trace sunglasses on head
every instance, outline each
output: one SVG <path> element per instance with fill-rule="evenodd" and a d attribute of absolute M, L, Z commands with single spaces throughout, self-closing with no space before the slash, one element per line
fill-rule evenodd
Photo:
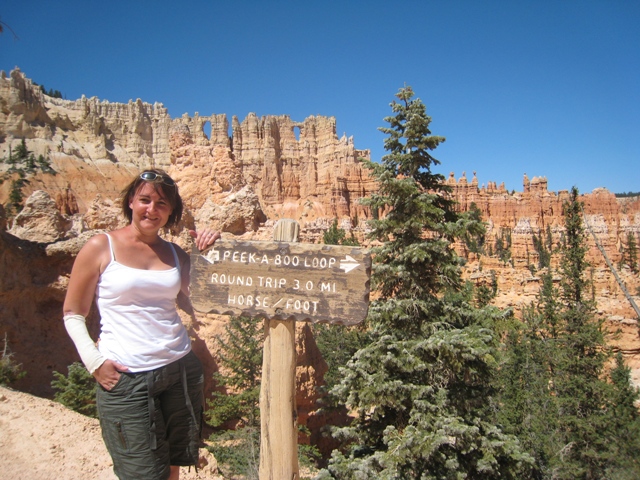
<path fill-rule="evenodd" d="M 169 177 L 155 172 L 147 171 L 140 174 L 139 178 L 145 181 L 155 183 L 163 183 L 170 186 L 175 186 L 175 182 Z"/>

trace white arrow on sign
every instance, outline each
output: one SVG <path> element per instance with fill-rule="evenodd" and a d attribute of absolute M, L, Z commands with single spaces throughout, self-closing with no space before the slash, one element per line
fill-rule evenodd
<path fill-rule="evenodd" d="M 209 263 L 214 264 L 220 261 L 220 253 L 219 251 L 214 249 L 215 250 L 211 250 L 205 255 L 207 256 L 203 255 L 203 259 L 204 257 Z"/>
<path fill-rule="evenodd" d="M 339 268 L 344 270 L 346 274 L 360 265 L 357 261 L 350 256 L 346 255 L 344 260 L 340 260 L 340 266 Z"/>

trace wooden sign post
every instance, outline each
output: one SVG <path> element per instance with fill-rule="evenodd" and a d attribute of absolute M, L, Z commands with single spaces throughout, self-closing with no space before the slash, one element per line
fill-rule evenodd
<path fill-rule="evenodd" d="M 299 225 L 294 220 L 279 220 L 274 230 L 274 242 L 239 242 L 231 240 L 218 240 L 205 256 L 194 250 L 191 260 L 191 302 L 196 310 L 207 313 L 259 316 L 265 317 L 265 333 L 260 400 L 261 427 L 260 480 L 299 479 L 297 452 L 297 415 L 295 401 L 295 372 L 296 362 L 295 339 L 295 320 L 353 325 L 363 321 L 368 311 L 371 259 L 368 251 L 354 247 L 304 244 L 297 243 Z"/>
<path fill-rule="evenodd" d="M 295 338 L 295 321 L 278 320 L 267 317 L 265 323 L 261 388 L 260 393 L 261 437 L 260 447 L 259 478 L 263 480 L 275 480 L 282 478 L 299 480 L 299 471 L 297 441 L 297 412 L 295 396 L 295 373 L 296 361 Z M 299 227 L 298 223 L 279 221 L 274 230 L 274 241 L 298 242 Z"/>

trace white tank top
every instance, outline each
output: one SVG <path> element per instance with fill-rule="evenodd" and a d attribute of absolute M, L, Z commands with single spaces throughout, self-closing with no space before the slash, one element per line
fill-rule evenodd
<path fill-rule="evenodd" d="M 181 277 L 178 258 L 174 246 L 170 243 L 176 267 L 165 270 L 146 270 L 129 267 L 117 262 L 110 236 L 107 234 L 112 259 L 98 280 L 96 291 L 96 301 L 101 317 L 101 329 L 99 350 L 105 357 L 116 361 L 128 367 L 131 372 L 147 371 L 166 365 L 186 355 L 191 350 L 191 343 L 187 332 L 177 312 L 176 299 L 181 287 Z"/>

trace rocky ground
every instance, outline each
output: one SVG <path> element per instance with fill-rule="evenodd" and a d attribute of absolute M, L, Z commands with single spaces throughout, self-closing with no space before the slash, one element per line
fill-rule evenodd
<path fill-rule="evenodd" d="M 9 389 L 0 386 L 0 470 L 3 479 L 55 480 L 117 480 L 112 470 L 112 464 L 102 440 L 98 421 L 70 410 L 56 402 Z M 196 473 L 194 469 L 181 468 L 181 480 L 212 479 L 223 479 L 216 472 L 217 468 L 215 460 L 211 455 L 203 451 L 201 460 L 204 465 Z"/>

